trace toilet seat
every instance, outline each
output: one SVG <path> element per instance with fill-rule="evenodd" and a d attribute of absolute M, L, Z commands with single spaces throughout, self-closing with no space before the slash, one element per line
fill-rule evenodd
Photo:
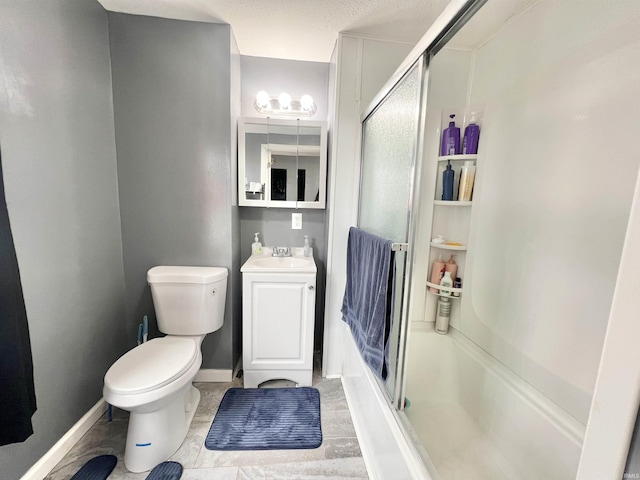
<path fill-rule="evenodd" d="M 150 340 L 129 351 L 114 363 L 105 376 L 105 385 L 112 393 L 122 395 L 134 395 L 156 390 L 172 382 L 187 372 L 200 359 L 198 343 L 194 339 L 168 336 Z"/>

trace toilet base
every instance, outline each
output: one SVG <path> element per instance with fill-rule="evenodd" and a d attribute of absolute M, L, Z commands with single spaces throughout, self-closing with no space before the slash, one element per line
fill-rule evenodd
<path fill-rule="evenodd" d="M 168 400 L 168 404 L 157 410 L 148 412 L 142 411 L 131 411 L 129 419 L 124 460 L 125 467 L 132 472 L 141 472 L 150 470 L 158 464 L 168 459 L 180 446 L 184 440 L 200 400 L 200 393 L 192 384 L 188 384 L 184 389 L 178 392 L 172 399 Z"/>

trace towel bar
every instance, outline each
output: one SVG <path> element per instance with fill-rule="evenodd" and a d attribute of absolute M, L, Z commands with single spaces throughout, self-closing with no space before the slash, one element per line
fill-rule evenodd
<path fill-rule="evenodd" d="M 392 243 L 391 248 L 392 251 L 397 251 L 404 252 L 408 251 L 408 243 Z"/>

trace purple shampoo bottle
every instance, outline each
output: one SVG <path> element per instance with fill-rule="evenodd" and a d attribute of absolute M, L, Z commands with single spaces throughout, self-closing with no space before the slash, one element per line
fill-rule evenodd
<path fill-rule="evenodd" d="M 471 112 L 471 119 L 469 125 L 465 129 L 464 137 L 463 142 L 463 154 L 477 154 L 479 141 L 480 129 L 476 122 L 479 115 L 475 112 Z"/>
<path fill-rule="evenodd" d="M 461 154 L 460 133 L 460 128 L 456 127 L 454 119 L 455 115 L 450 115 L 451 120 L 448 127 L 444 130 L 443 135 L 441 146 L 441 156 Z"/>

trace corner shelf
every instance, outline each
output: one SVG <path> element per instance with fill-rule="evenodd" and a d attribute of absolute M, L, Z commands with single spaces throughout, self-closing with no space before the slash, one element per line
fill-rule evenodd
<path fill-rule="evenodd" d="M 456 155 L 438 156 L 438 162 L 455 161 L 460 161 L 477 160 L 478 155 L 476 154 L 460 154 Z"/>
<path fill-rule="evenodd" d="M 440 292 L 436 293 L 429 290 L 427 290 L 431 293 L 437 296 L 447 297 L 450 298 L 459 299 L 460 297 L 461 296 L 445 295 L 441 294 Z M 426 283 L 427 287 L 431 288 L 435 288 L 439 290 L 442 288 L 442 285 L 432 283 L 428 281 Z M 462 288 L 447 287 L 446 290 L 450 290 L 452 294 L 457 293 L 461 294 L 462 292 Z"/>
<path fill-rule="evenodd" d="M 472 205 L 472 201 L 460 201 L 438 200 L 434 200 L 434 205 L 439 206 L 464 206 L 462 207 L 470 206 Z"/>
<path fill-rule="evenodd" d="M 450 245 L 442 244 L 431 242 L 432 247 L 446 250 L 450 250 L 463 251 L 467 250 L 467 246 L 465 245 Z"/>

